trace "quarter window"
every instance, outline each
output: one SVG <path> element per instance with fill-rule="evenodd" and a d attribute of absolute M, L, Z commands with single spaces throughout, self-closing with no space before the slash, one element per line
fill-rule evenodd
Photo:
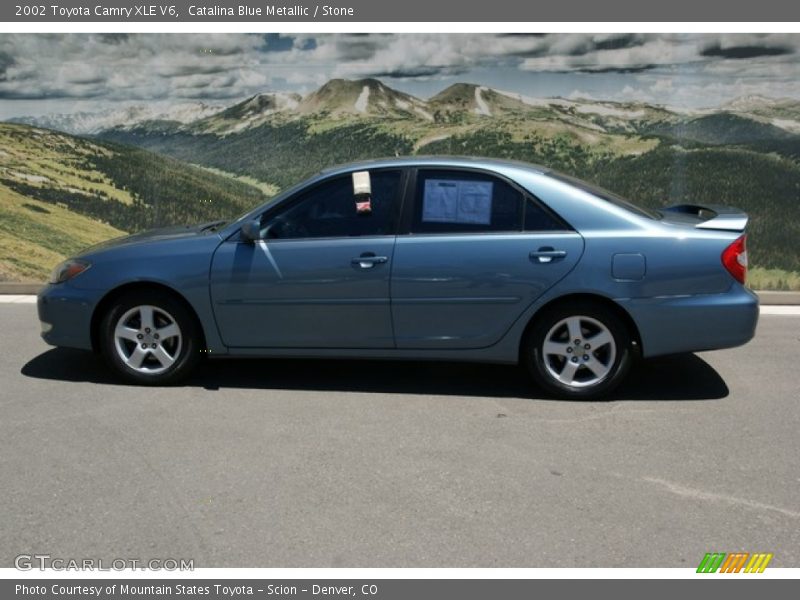
<path fill-rule="evenodd" d="M 538 202 L 531 198 L 527 198 L 525 205 L 525 231 L 534 232 L 559 231 L 565 231 L 570 229 L 562 220 L 546 209 Z"/>

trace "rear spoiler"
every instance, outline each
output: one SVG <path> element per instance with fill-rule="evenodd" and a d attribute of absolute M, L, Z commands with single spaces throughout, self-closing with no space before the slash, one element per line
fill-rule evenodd
<path fill-rule="evenodd" d="M 732 207 L 717 205 L 705 205 L 705 206 L 686 204 L 682 204 L 665 208 L 660 210 L 667 212 L 690 215 L 703 220 L 694 227 L 701 229 L 726 230 L 733 231 L 744 231 L 748 221 L 748 215 L 740 210 Z"/>

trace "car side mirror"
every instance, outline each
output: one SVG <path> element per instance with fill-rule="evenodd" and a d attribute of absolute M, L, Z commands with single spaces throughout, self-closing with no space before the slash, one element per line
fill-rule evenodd
<path fill-rule="evenodd" d="M 242 240 L 249 242 L 255 242 L 263 239 L 263 236 L 261 232 L 261 226 L 260 219 L 253 219 L 243 223 L 240 230 Z"/>

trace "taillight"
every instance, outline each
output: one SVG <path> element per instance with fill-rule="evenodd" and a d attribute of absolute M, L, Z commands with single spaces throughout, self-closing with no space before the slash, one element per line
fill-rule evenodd
<path fill-rule="evenodd" d="M 728 272 L 739 282 L 745 284 L 748 263 L 746 247 L 746 235 L 743 235 L 726 247 L 721 256 L 722 263 Z"/>

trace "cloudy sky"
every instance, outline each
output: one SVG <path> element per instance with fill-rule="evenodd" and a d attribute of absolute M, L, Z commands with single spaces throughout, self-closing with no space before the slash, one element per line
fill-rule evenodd
<path fill-rule="evenodd" d="M 537 97 L 580 97 L 623 101 L 638 100 L 689 108 L 714 107 L 743 95 L 800 98 L 800 34 L 372 34 L 279 35 L 273 34 L 0 34 L 0 119 L 16 116 L 98 110 L 123 103 L 158 105 L 200 100 L 214 104 L 228 104 L 255 93 L 267 91 L 309 92 L 331 78 L 377 77 L 392 87 L 426 98 L 457 81 L 474 82 Z"/>

